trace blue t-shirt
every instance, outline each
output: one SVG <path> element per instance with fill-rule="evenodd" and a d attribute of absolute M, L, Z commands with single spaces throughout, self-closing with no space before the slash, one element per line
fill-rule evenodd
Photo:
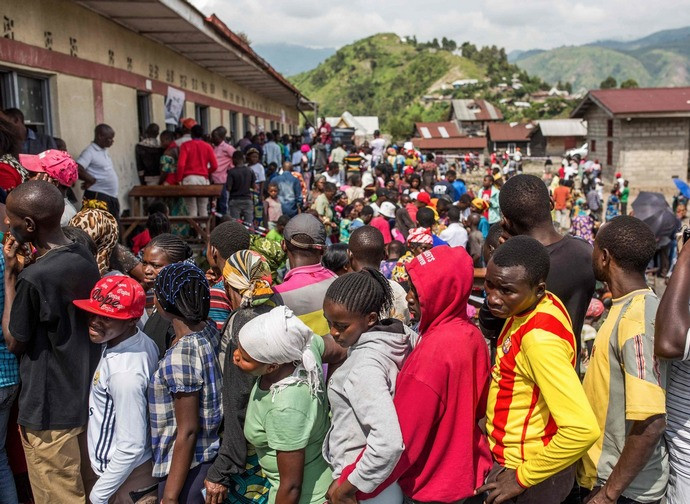
<path fill-rule="evenodd" d="M 448 243 L 437 236 L 433 234 L 432 235 L 433 244 L 432 247 L 435 247 L 444 245 L 448 245 Z"/>
<path fill-rule="evenodd" d="M 455 190 L 455 197 L 454 201 L 458 201 L 462 195 L 466 193 L 467 191 L 466 185 L 461 181 L 460 180 L 456 180 L 453 182 L 453 186 Z"/>

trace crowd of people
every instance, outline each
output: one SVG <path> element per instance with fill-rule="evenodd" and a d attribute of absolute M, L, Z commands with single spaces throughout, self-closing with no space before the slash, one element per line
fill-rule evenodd
<path fill-rule="evenodd" d="M 292 142 L 272 134 L 249 136 L 230 146 L 225 129 L 217 128 L 209 136 L 191 119 L 182 120 L 181 136 L 149 127 L 136 153 L 142 184 L 224 185 L 219 200 L 149 201 L 147 226 L 126 246 L 120 243 L 118 187 L 108 152 L 115 133 L 106 124 L 96 127 L 94 142 L 75 160 L 51 138 L 31 137 L 5 114 L 0 117 L 0 209 L 3 233 L 0 364 L 0 503 L 262 503 L 266 504 L 539 503 L 690 503 L 690 367 L 690 247 L 682 248 L 662 301 L 648 285 L 647 270 L 658 248 L 658 239 L 644 222 L 626 213 L 602 222 L 591 206 L 583 209 L 595 222 L 589 239 L 564 222 L 574 216 L 558 206 L 574 187 L 587 193 L 597 174 L 585 161 L 544 178 L 520 173 L 521 165 L 488 166 L 480 186 L 463 179 L 463 168 L 441 163 L 410 148 L 391 146 L 379 135 L 368 145 L 347 148 L 330 142 L 326 123 Z M 219 215 L 202 252 L 195 251 L 168 218 L 175 211 Z M 78 210 L 66 195 L 79 177 L 87 189 Z"/>

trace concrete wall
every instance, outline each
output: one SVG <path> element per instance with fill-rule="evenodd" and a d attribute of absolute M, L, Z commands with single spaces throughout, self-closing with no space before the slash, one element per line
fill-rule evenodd
<path fill-rule="evenodd" d="M 119 181 L 120 200 L 124 202 L 131 187 L 139 184 L 133 152 L 136 144 L 139 140 L 137 128 L 132 128 L 132 124 L 137 124 L 137 109 L 136 105 L 137 95 L 136 90 L 115 84 L 103 84 L 103 93 L 104 115 L 106 122 L 115 130 L 115 140 L 113 145 L 110 149 L 110 153 Z"/>
<path fill-rule="evenodd" d="M 611 183 L 616 172 L 621 172 L 625 178 L 630 180 L 631 189 L 667 192 L 673 187 L 671 177 L 675 175 L 687 180 L 690 164 L 690 118 L 633 118 L 628 119 L 611 118 L 602 108 L 594 107 L 584 116 L 588 123 L 588 133 L 587 140 L 590 146 L 590 159 L 600 159 L 603 169 L 603 178 L 606 183 Z M 613 142 L 613 161 L 610 165 L 606 164 L 607 141 Z M 613 120 L 613 135 L 608 137 L 608 120 Z M 591 151 L 592 141 L 596 141 L 596 151 Z"/>
<path fill-rule="evenodd" d="M 619 161 L 619 166 L 625 177 L 631 179 L 631 184 L 650 190 L 662 191 L 673 186 L 671 176 L 677 176 L 685 180 L 688 176 L 690 144 L 690 119 L 676 118 L 667 118 L 663 119 L 635 119 L 620 121 L 620 130 L 621 145 Z"/>

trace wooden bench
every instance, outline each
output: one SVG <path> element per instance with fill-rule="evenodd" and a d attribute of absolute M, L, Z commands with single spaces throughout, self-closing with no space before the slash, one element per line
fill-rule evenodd
<path fill-rule="evenodd" d="M 121 222 L 124 230 L 121 236 L 121 240 L 124 245 L 130 235 L 138 225 L 145 225 L 148 217 L 144 212 L 146 198 L 156 199 L 193 197 L 215 199 L 219 197 L 222 191 L 222 185 L 201 185 L 197 186 L 187 185 L 139 185 L 132 188 L 128 195 L 130 202 L 131 216 L 122 218 Z M 196 231 L 199 242 L 206 243 L 215 223 L 215 216 L 199 217 L 181 216 L 169 216 L 169 222 L 174 223 L 187 223 Z"/>

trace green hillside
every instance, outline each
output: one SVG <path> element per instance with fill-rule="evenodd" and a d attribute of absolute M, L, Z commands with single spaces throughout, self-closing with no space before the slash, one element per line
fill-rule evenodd
<path fill-rule="evenodd" d="M 568 113 L 565 106 L 551 102 L 528 109 L 518 109 L 509 104 L 514 101 L 529 100 L 528 94 L 541 89 L 550 89 L 543 81 L 529 77 L 527 73 L 509 63 L 504 50 L 495 46 L 478 48 L 468 42 L 458 46 L 454 41 L 445 39 L 440 44 L 435 38 L 432 42 L 418 43 L 414 37 L 402 39 L 395 34 L 387 33 L 372 36 L 343 47 L 313 70 L 299 74 L 291 79 L 304 94 L 320 104 L 320 112 L 327 116 L 339 116 L 345 109 L 355 115 L 375 115 L 379 117 L 382 130 L 399 139 L 409 135 L 412 131 L 414 122 L 447 120 L 450 107 L 449 98 L 485 98 L 500 107 L 507 119 L 516 120 Z M 478 79 L 478 84 L 456 90 L 449 84 L 459 79 Z M 518 89 L 498 87 L 500 83 L 510 84 L 513 78 L 518 79 L 522 87 Z M 464 56 L 458 56 L 460 48 Z"/>
<path fill-rule="evenodd" d="M 583 46 L 562 47 L 547 51 L 528 51 L 518 55 L 514 62 L 521 68 L 549 82 L 570 82 L 573 89 L 586 88 L 598 88 L 600 83 L 609 76 L 613 76 L 619 83 L 628 79 L 635 79 L 640 86 L 690 86 L 690 27 L 658 32 L 640 39 L 627 42 L 611 41 L 602 41 Z"/>
<path fill-rule="evenodd" d="M 387 131 L 393 130 L 404 135 L 415 120 L 445 120 L 448 113 L 448 103 L 435 103 L 426 107 L 419 102 L 433 84 L 452 71 L 454 79 L 485 79 L 485 73 L 479 65 L 468 59 L 456 56 L 449 51 L 426 48 L 419 50 L 415 45 L 402 41 L 397 35 L 389 33 L 375 35 L 358 41 L 342 48 L 316 68 L 293 77 L 292 81 L 306 96 L 320 103 L 320 112 L 328 116 L 339 116 L 345 109 L 356 115 L 378 115 L 383 129 Z"/>

